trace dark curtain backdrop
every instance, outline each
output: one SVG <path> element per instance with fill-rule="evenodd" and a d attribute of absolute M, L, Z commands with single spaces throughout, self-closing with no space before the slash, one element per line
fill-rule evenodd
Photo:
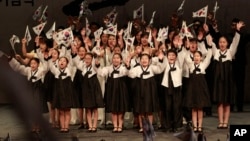
<path fill-rule="evenodd" d="M 62 7 L 68 4 L 74 0 L 33 0 L 34 4 L 33 6 L 29 3 L 25 3 L 28 1 L 33 1 L 31 0 L 19 0 L 20 3 L 15 6 L 14 0 L 0 0 L 0 19 L 1 17 L 0 26 L 0 50 L 5 52 L 9 52 L 10 46 L 9 40 L 13 33 L 21 38 L 19 39 L 23 38 L 27 24 L 28 24 L 34 41 L 35 36 L 32 27 L 38 24 L 37 22 L 33 21 L 32 16 L 37 7 L 42 4 L 44 5 L 48 5 L 48 22 L 45 28 L 45 32 L 51 27 L 53 22 L 56 21 L 57 26 L 61 25 L 66 26 L 67 17 L 62 11 Z M 127 1 L 124 5 L 116 6 L 118 13 L 117 21 L 118 23 L 118 27 L 122 27 L 126 24 L 128 20 L 132 19 L 133 14 L 133 10 L 144 4 L 145 8 L 145 21 L 149 22 L 153 11 L 157 11 L 156 12 L 154 23 L 155 27 L 160 24 L 167 25 L 170 19 L 171 14 L 178 8 L 182 1 L 183 0 L 124 0 Z M 250 0 L 218 0 L 219 10 L 217 11 L 216 18 L 218 21 L 219 29 L 224 33 L 230 32 L 230 23 L 233 18 L 237 17 L 245 21 L 246 25 L 246 31 L 250 29 L 249 11 L 250 5 Z M 208 5 L 209 11 L 213 11 L 215 0 L 186 0 L 184 7 L 184 12 L 183 19 L 187 21 L 188 24 L 192 22 L 192 12 L 196 11 L 205 6 Z M 109 12 L 113 9 L 113 6 L 109 6 L 93 11 L 93 15 L 88 17 L 90 22 L 102 22 L 102 18 Z M 16 44 L 15 47 L 18 53 L 21 53 L 21 44 Z M 88 0 L 89 4 L 96 2 L 102 2 L 106 0 Z M 32 42 L 28 48 L 32 50 Z M 249 86 L 245 89 L 249 91 Z M 116 2 L 119 1 L 124 1 L 122 0 L 115 0 Z M 201 20 L 205 20 L 202 17 Z M 248 84 L 248 81 L 245 82 Z"/>

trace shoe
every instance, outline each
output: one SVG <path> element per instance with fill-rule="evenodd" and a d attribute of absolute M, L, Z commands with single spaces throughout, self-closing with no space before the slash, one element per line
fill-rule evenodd
<path fill-rule="evenodd" d="M 64 133 L 69 133 L 69 129 L 67 128 L 65 128 L 64 131 Z"/>
<path fill-rule="evenodd" d="M 217 127 L 217 129 L 223 129 L 223 123 L 219 123 Z"/>
<path fill-rule="evenodd" d="M 92 132 L 92 128 L 90 126 L 89 129 L 88 128 L 87 132 Z"/>
<path fill-rule="evenodd" d="M 117 133 L 122 133 L 123 131 L 122 127 L 118 127 L 117 129 Z"/>
<path fill-rule="evenodd" d="M 113 128 L 112 133 L 117 133 L 118 129 L 118 127 L 114 127 L 114 130 Z"/>
<path fill-rule="evenodd" d="M 91 132 L 95 133 L 96 131 L 97 133 L 97 128 L 96 127 L 92 127 Z"/>
<path fill-rule="evenodd" d="M 193 127 L 193 131 L 196 132 L 198 131 L 198 128 L 197 127 Z"/>
<path fill-rule="evenodd" d="M 228 123 L 223 123 L 222 128 L 223 129 L 228 129 Z"/>
<path fill-rule="evenodd" d="M 138 132 L 139 133 L 143 133 L 143 128 L 140 128 Z"/>
<path fill-rule="evenodd" d="M 203 133 L 201 132 L 203 132 L 203 128 L 202 127 L 198 127 L 197 132 Z"/>
<path fill-rule="evenodd" d="M 64 133 L 64 128 L 61 128 L 59 132 L 62 133 Z"/>

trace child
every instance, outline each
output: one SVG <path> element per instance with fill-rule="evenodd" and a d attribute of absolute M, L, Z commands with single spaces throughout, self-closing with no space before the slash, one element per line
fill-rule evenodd
<path fill-rule="evenodd" d="M 203 61 L 202 60 L 202 53 L 199 51 L 194 52 L 193 57 L 194 55 L 194 62 L 188 66 L 189 68 L 190 73 L 189 78 L 189 82 L 187 86 L 187 92 L 185 97 L 184 98 L 184 106 L 192 109 L 192 118 L 193 128 L 194 132 L 202 132 L 203 112 L 203 108 L 206 107 L 210 107 L 211 105 L 208 87 L 207 84 L 205 77 L 205 71 L 206 69 L 209 65 L 212 54 L 211 49 L 209 49 L 207 55 Z"/>
<path fill-rule="evenodd" d="M 122 58 L 121 54 L 114 54 L 112 60 L 112 65 L 110 66 L 105 67 L 101 69 L 98 69 L 98 74 L 104 77 L 104 76 L 108 76 L 107 82 L 106 83 L 105 92 L 104 99 L 105 97 L 106 112 L 111 112 L 112 116 L 112 120 L 114 128 L 112 132 L 116 132 L 121 133 L 123 130 L 123 124 L 124 118 L 123 120 L 124 113 L 128 111 L 129 109 L 129 98 L 126 83 L 126 77 L 124 76 L 127 76 L 128 70 L 122 63 Z M 99 64 L 98 60 L 96 64 Z"/>
<path fill-rule="evenodd" d="M 224 36 L 223 36 L 219 38 L 218 49 L 214 47 L 213 49 L 214 63 L 215 68 L 214 69 L 214 76 L 215 74 L 214 80 L 213 99 L 217 104 L 218 102 L 218 108 L 217 106 L 219 122 L 217 129 L 227 129 L 228 127 L 229 118 L 230 114 L 230 104 L 234 104 L 235 100 L 235 96 L 234 87 L 235 87 L 232 76 L 232 60 L 237 50 L 238 42 L 239 44 L 240 34 L 237 32 L 244 26 L 244 22 L 240 22 L 236 24 L 236 33 L 230 46 L 229 48 L 229 43 L 226 37 Z"/>
<path fill-rule="evenodd" d="M 157 85 L 154 76 L 154 74 L 160 74 L 163 70 L 163 68 L 158 62 L 157 65 L 150 65 L 150 61 L 151 57 L 150 55 L 146 53 L 142 53 L 140 59 L 140 65 L 135 67 L 130 70 L 128 76 L 132 78 L 137 78 L 137 85 L 135 91 L 135 95 L 134 97 L 136 101 L 136 103 L 134 103 L 134 112 L 139 113 L 139 121 L 140 127 L 139 132 L 141 133 L 143 132 L 142 123 L 142 117 L 148 118 L 151 124 L 152 124 L 153 120 L 153 112 L 158 112 L 159 110 L 159 101 L 157 91 Z M 164 55 L 160 54 L 161 58 L 160 59 L 164 58 L 162 56 Z"/>
<path fill-rule="evenodd" d="M 69 132 L 70 112 L 70 108 L 75 107 L 73 106 L 77 105 L 77 101 L 74 96 L 72 78 L 71 80 L 72 75 L 73 75 L 68 66 L 68 59 L 65 57 L 60 57 L 58 63 L 58 67 L 54 67 L 56 66 L 49 64 L 51 72 L 55 75 L 54 91 L 53 96 L 54 96 L 53 100 L 53 103 L 52 103 L 54 107 L 59 109 L 59 111 L 60 127 L 61 127 L 60 132 L 65 133 Z"/>
<path fill-rule="evenodd" d="M 170 129 L 171 132 L 176 132 L 178 128 L 182 126 L 182 94 L 181 90 L 182 82 L 182 68 L 179 63 L 177 59 L 177 53 L 175 49 L 171 49 L 167 51 L 167 60 L 165 64 L 166 66 L 161 84 L 164 88 L 163 89 L 163 98 L 162 96 L 164 102 L 163 107 L 163 116 L 166 126 L 165 124 L 166 129 Z"/>
<path fill-rule="evenodd" d="M 44 86 L 47 97 L 48 104 L 51 124 L 52 124 L 52 128 L 56 128 L 59 127 L 56 121 L 58 117 L 58 113 L 57 109 L 55 109 L 52 105 L 53 98 L 54 82 L 55 77 L 54 76 L 51 71 L 48 71 L 45 76 L 44 81 Z M 59 50 L 55 49 L 51 49 L 49 52 L 49 56 L 51 56 L 48 58 L 51 64 L 52 64 L 56 67 L 58 67 L 58 59 L 60 54 Z"/>
<path fill-rule="evenodd" d="M 82 72 L 81 75 L 81 93 L 82 97 L 81 102 L 82 100 L 82 104 L 81 106 L 86 109 L 88 126 L 89 126 L 88 132 L 95 132 L 97 131 L 97 127 L 98 113 L 97 108 L 104 107 L 104 106 L 100 84 L 97 78 L 96 71 L 96 69 L 93 64 L 92 66 L 93 55 L 92 53 L 88 53 L 85 55 L 84 62 L 84 63 L 80 61 L 77 67 Z M 92 113 L 94 117 L 92 124 Z"/>
<path fill-rule="evenodd" d="M 20 65 L 20 64 L 16 59 L 12 58 L 9 63 L 12 69 L 19 72 L 27 77 L 32 93 L 32 95 L 31 95 L 34 101 L 41 113 L 46 113 L 48 112 L 48 108 L 46 103 L 45 96 L 42 92 L 42 80 L 47 71 L 47 68 L 39 66 L 40 62 L 39 59 L 35 58 L 30 59 L 30 62 L 29 67 L 25 67 L 24 65 Z M 33 123 L 32 132 L 40 132 L 40 125 L 36 124 L 38 123 Z"/>

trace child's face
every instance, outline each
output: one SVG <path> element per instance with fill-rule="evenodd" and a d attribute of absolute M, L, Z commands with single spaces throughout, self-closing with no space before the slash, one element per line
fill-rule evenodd
<path fill-rule="evenodd" d="M 172 64 L 176 61 L 177 55 L 176 57 L 175 53 L 171 52 L 169 52 L 167 56 L 169 63 Z"/>
<path fill-rule="evenodd" d="M 193 58 L 194 56 L 194 62 L 195 64 L 199 64 L 201 62 L 201 58 L 202 58 L 200 54 L 197 52 L 195 52 Z"/>
<path fill-rule="evenodd" d="M 43 52 L 47 49 L 47 45 L 44 43 L 40 43 L 39 46 L 40 50 Z"/>
<path fill-rule="evenodd" d="M 32 71 L 33 71 L 37 70 L 39 65 L 35 60 L 31 60 L 30 65 Z"/>
<path fill-rule="evenodd" d="M 195 52 L 197 49 L 197 42 L 193 41 L 189 43 L 189 48 L 191 52 Z"/>
<path fill-rule="evenodd" d="M 53 61 L 57 60 L 59 56 L 58 52 L 57 51 L 53 49 L 51 54 L 52 58 Z"/>
<path fill-rule="evenodd" d="M 101 41 L 103 44 L 107 44 L 108 39 L 108 35 L 106 34 L 102 34 L 101 37 Z"/>
<path fill-rule="evenodd" d="M 112 59 L 112 64 L 115 66 L 119 66 L 121 63 L 121 59 L 119 55 L 115 54 Z"/>
<path fill-rule="evenodd" d="M 88 66 L 92 64 L 92 59 L 93 59 L 91 55 L 86 55 L 84 59 L 84 61 L 87 67 Z"/>
<path fill-rule="evenodd" d="M 66 59 L 67 58 L 60 58 L 59 61 L 59 65 L 60 69 L 65 69 L 66 68 L 68 63 Z"/>
<path fill-rule="evenodd" d="M 77 49 L 81 47 L 82 45 L 82 41 L 77 37 L 75 37 L 74 40 L 75 46 L 76 44 Z"/>
<path fill-rule="evenodd" d="M 84 58 L 86 53 L 86 50 L 82 47 L 80 47 L 78 51 L 78 54 L 80 58 Z"/>
<path fill-rule="evenodd" d="M 228 44 L 227 40 L 223 37 L 222 36 L 219 40 L 219 49 L 222 51 L 226 50 L 228 45 Z"/>
<path fill-rule="evenodd" d="M 140 62 L 143 67 L 147 67 L 148 66 L 150 61 L 149 57 L 144 55 L 144 56 L 141 57 Z"/>
<path fill-rule="evenodd" d="M 119 47 L 115 47 L 113 50 L 114 53 L 121 53 L 121 48 Z"/>
<path fill-rule="evenodd" d="M 117 42 L 116 37 L 111 35 L 110 35 L 108 39 L 108 43 L 109 47 L 113 47 L 116 46 Z"/>
<path fill-rule="evenodd" d="M 144 36 L 141 38 L 141 42 L 142 46 L 148 46 L 148 36 L 144 35 L 146 36 Z"/>

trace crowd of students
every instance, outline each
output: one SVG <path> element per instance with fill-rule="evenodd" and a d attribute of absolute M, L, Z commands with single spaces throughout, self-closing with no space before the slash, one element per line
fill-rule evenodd
<path fill-rule="evenodd" d="M 235 104 L 235 86 L 232 74 L 232 61 L 236 53 L 241 35 L 240 30 L 244 25 L 243 21 L 238 20 L 235 25 L 235 32 L 231 43 L 227 37 L 220 34 L 214 18 L 209 16 L 207 23 L 203 23 L 197 20 L 189 28 L 192 32 L 194 37 L 182 37 L 180 34 L 181 28 L 175 20 L 179 20 L 177 15 L 173 15 L 173 22 L 169 25 L 168 39 L 161 41 L 157 41 L 158 31 L 160 29 L 152 26 L 146 26 L 146 23 L 138 19 L 134 19 L 131 34 L 135 39 L 133 45 L 127 46 L 123 38 L 123 33 L 119 32 L 115 35 L 102 33 L 99 40 L 94 40 L 94 33 L 100 26 L 96 23 L 90 23 L 91 34 L 86 37 L 86 28 L 84 27 L 78 30 L 74 29 L 74 41 L 68 46 L 61 45 L 41 34 L 35 38 L 34 50 L 31 52 L 27 52 L 27 40 L 22 38 L 22 55 L 10 55 L 9 60 L 9 64 L 13 70 L 19 72 L 27 77 L 27 82 L 32 90 L 32 96 L 42 113 L 47 112 L 49 107 L 50 118 L 52 127 L 56 127 L 60 128 L 60 132 L 69 132 L 70 117 L 70 110 L 77 107 L 81 124 L 83 124 L 83 109 L 85 109 L 88 128 L 88 132 L 97 132 L 98 123 L 98 108 L 105 108 L 105 113 L 111 113 L 113 128 L 112 132 L 123 132 L 124 114 L 131 111 L 139 124 L 139 132 L 143 132 L 142 118 L 147 118 L 152 125 L 154 116 L 153 113 L 157 113 L 160 118 L 161 127 L 176 133 L 179 128 L 183 126 L 183 117 L 192 124 L 194 132 L 203 132 L 203 109 L 212 106 L 212 102 L 217 103 L 218 117 L 218 129 L 227 129 L 229 124 L 230 110 L 230 105 Z M 40 128 L 38 124 L 32 123 L 32 132 L 40 132 Z M 59 114 L 59 126 L 56 120 L 57 110 Z M 59 27 L 56 32 L 63 30 L 63 27 Z M 152 40 L 152 44 L 148 41 Z M 209 73 L 210 77 L 206 77 Z"/>

